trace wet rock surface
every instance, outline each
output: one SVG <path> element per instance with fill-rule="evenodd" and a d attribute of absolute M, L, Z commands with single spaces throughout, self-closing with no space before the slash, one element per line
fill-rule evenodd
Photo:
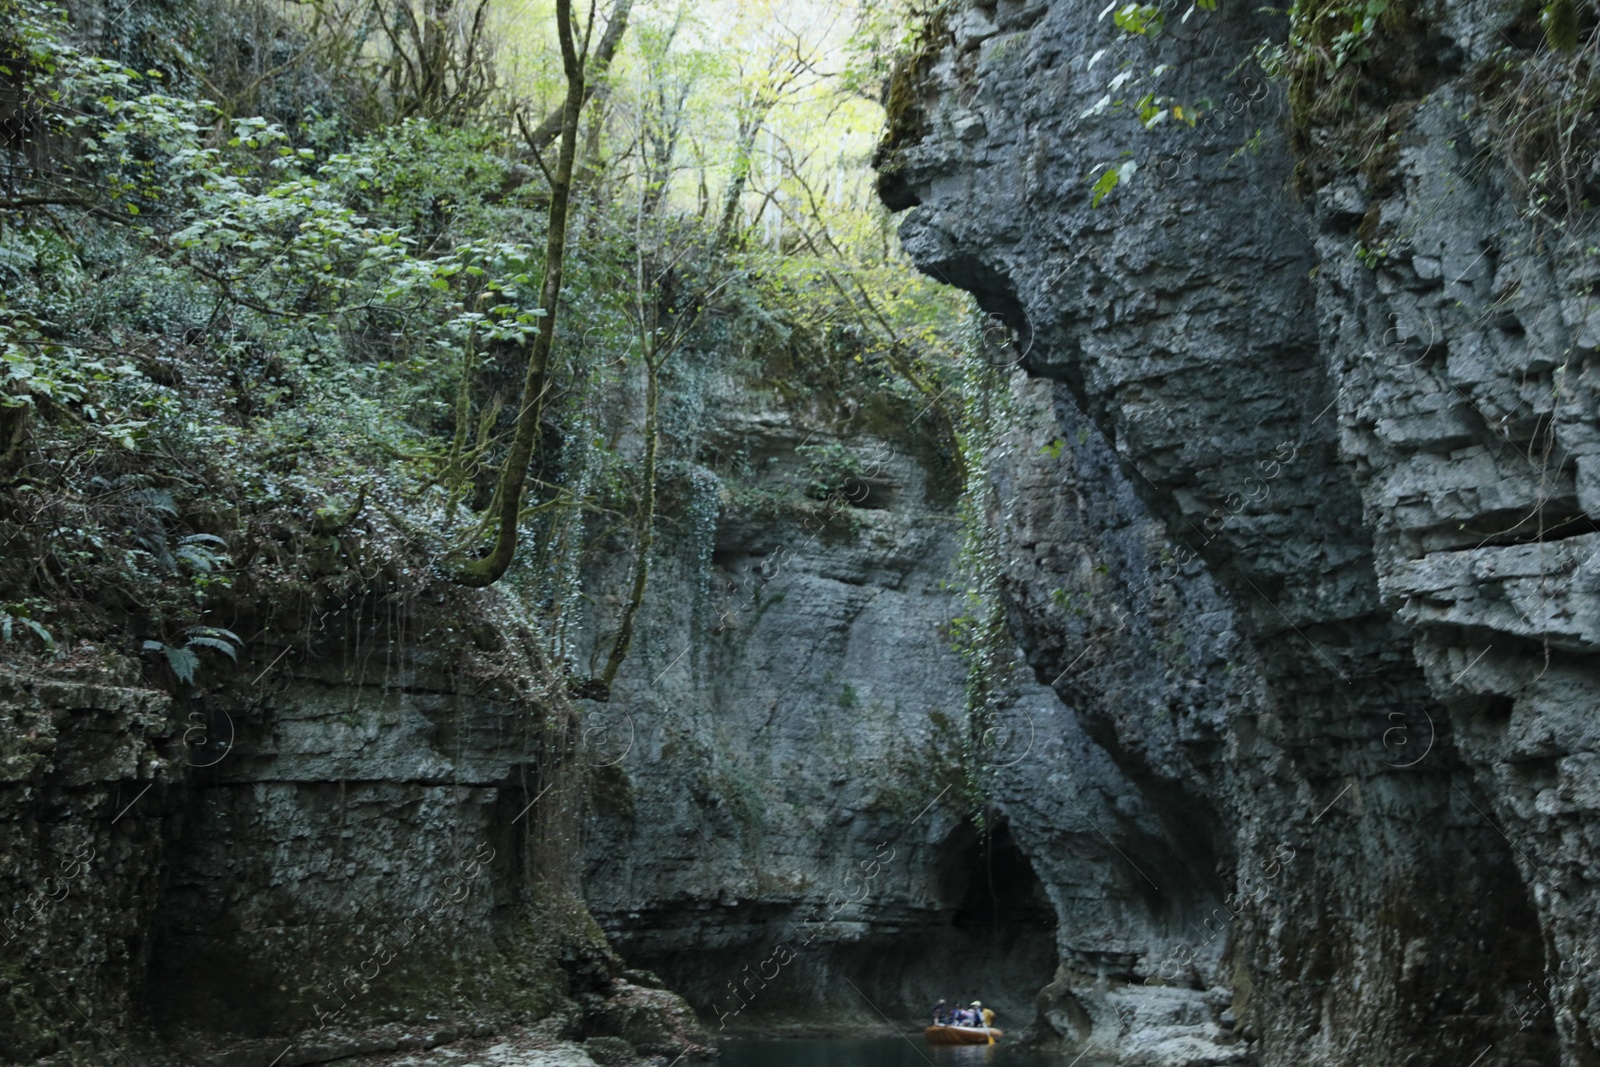
<path fill-rule="evenodd" d="M 73 1009 L 92 1011 L 107 1026 L 125 1025 L 133 1008 L 131 994 L 146 964 L 140 949 L 160 899 L 160 857 L 175 827 L 147 814 L 164 810 L 168 782 L 166 754 L 176 735 L 168 696 L 142 687 L 39 680 L 0 670 L 0 880 L 5 908 L 0 936 L 7 951 L 0 969 L 0 1001 L 8 1022 L 0 1031 L 0 1059 L 15 1062 L 59 1041 L 94 1039 Z"/>

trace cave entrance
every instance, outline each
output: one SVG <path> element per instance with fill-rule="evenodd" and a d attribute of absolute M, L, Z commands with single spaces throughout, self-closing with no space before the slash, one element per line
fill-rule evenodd
<path fill-rule="evenodd" d="M 977 999 L 997 1012 L 996 1026 L 1015 1030 L 1034 1022 L 1036 994 L 1053 979 L 1057 965 L 1056 912 L 1039 876 L 1003 820 L 993 820 L 985 832 L 965 821 L 934 848 L 935 908 L 923 913 L 921 920 L 903 927 L 893 944 L 857 954 L 848 967 L 863 991 L 877 990 L 873 998 L 898 1006 L 905 1017 L 922 1018 L 938 998 L 962 1007 Z"/>
<path fill-rule="evenodd" d="M 949 923 L 954 929 L 978 935 L 999 936 L 1008 930 L 1019 929 L 1055 933 L 1055 911 L 1028 857 L 1015 842 L 1006 823 L 998 820 L 986 835 L 970 823 L 964 823 L 939 846 L 940 898 L 950 914 Z"/>
<path fill-rule="evenodd" d="M 803 945 L 806 919 L 820 910 L 813 903 L 745 902 L 735 909 L 707 902 L 607 924 L 619 950 L 628 961 L 659 974 L 709 1020 L 739 1007 L 732 1025 L 807 1025 L 833 1029 L 880 1026 L 884 1015 L 907 1022 L 924 1020 L 936 999 L 964 1006 L 977 998 L 997 1012 L 996 1025 L 1014 1032 L 1036 1020 L 1035 997 L 1054 977 L 1057 964 L 1056 912 L 1032 864 L 1003 821 L 995 820 L 986 833 L 965 822 L 919 857 L 911 899 L 877 900 L 864 923 L 819 924 L 824 934 L 813 945 Z M 772 947 L 782 940 L 795 946 L 792 962 L 775 965 Z"/>

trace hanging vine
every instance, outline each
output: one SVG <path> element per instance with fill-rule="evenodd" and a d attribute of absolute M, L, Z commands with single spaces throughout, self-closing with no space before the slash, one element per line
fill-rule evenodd
<path fill-rule="evenodd" d="M 1008 373 L 985 353 L 984 315 L 973 302 L 970 309 L 960 386 L 960 420 L 956 436 L 966 478 L 959 508 L 964 540 L 955 567 L 963 589 L 962 612 L 951 624 L 952 645 L 967 665 L 961 753 L 963 800 L 970 818 L 982 833 L 986 829 L 993 770 L 985 763 L 985 752 L 996 729 L 997 715 L 1013 690 L 1013 650 L 1015 646 L 1001 596 L 1005 515 L 1003 504 L 986 471 L 1007 454 L 1004 430 L 1016 415 Z"/>

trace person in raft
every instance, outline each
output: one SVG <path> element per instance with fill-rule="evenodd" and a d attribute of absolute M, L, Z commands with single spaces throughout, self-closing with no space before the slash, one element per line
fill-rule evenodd
<path fill-rule="evenodd" d="M 933 1009 L 933 1021 L 935 1025 L 946 1025 L 949 1018 L 949 1009 L 945 1000 L 942 998 L 938 1000 Z"/>
<path fill-rule="evenodd" d="M 970 1014 L 973 1020 L 972 1025 L 976 1026 L 991 1027 L 995 1014 L 992 1010 L 982 1006 L 980 1001 L 974 1001 L 971 1006 L 973 1010 Z"/>

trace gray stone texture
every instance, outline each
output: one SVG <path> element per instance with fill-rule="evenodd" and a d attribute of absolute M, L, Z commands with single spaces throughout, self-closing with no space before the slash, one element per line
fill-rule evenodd
<path fill-rule="evenodd" d="M 1185 978 L 1197 990 L 1217 986 L 1235 1030 L 1263 1063 L 1593 1063 L 1600 1054 L 1592 1029 L 1595 900 L 1585 825 L 1596 701 L 1593 454 L 1596 429 L 1593 236 L 1582 216 L 1560 231 L 1525 210 L 1521 190 L 1489 159 L 1494 129 L 1471 93 L 1469 72 L 1503 42 L 1515 13 L 1436 5 L 1391 32 L 1435 56 L 1420 89 L 1375 62 L 1370 96 L 1393 102 L 1381 190 L 1329 129 L 1301 134 L 1322 155 L 1303 165 L 1298 197 L 1284 91 L 1252 65 L 1252 45 L 1283 34 L 1282 23 L 1243 5 L 1198 14 L 1152 44 L 1115 32 L 1096 4 L 967 5 L 908 83 L 916 100 L 886 158 L 885 199 L 909 211 L 901 237 L 921 269 L 970 290 L 1009 326 L 1023 368 L 1056 384 L 1056 412 L 1015 432 L 1063 437 L 1062 466 L 1095 476 L 1029 490 L 1016 462 L 999 466 L 1026 504 L 1012 515 L 1011 603 L 1032 663 L 1155 805 L 1169 840 L 1217 862 L 1197 899 L 1243 893 L 1248 904 L 1229 911 L 1224 947 Z M 1147 984 L 1181 923 L 1123 921 L 1126 955 L 1093 977 L 1066 949 L 1054 995 L 1093 1005 Z M 1090 113 L 1124 59 L 1140 72 L 1171 63 L 1162 91 L 1207 104 L 1212 121 L 1144 130 L 1127 110 Z M 1045 596 L 1088 558 L 1106 565 L 1083 619 L 1063 618 Z M 1189 633 L 1169 692 L 1136 685 L 1131 667 Z M 1142 634 L 1142 639 L 1079 661 L 1080 631 Z M 1141 167 L 1096 209 L 1089 183 L 1127 158 Z M 1165 553 L 1195 556 L 1193 582 L 1175 590 L 1161 580 Z M 1148 902 L 1152 916 L 1181 917 L 1187 905 L 1164 888 Z M 1280 843 L 1294 850 L 1270 886 L 1255 890 Z M 1154 526 L 1142 539 L 1134 499 Z"/>

